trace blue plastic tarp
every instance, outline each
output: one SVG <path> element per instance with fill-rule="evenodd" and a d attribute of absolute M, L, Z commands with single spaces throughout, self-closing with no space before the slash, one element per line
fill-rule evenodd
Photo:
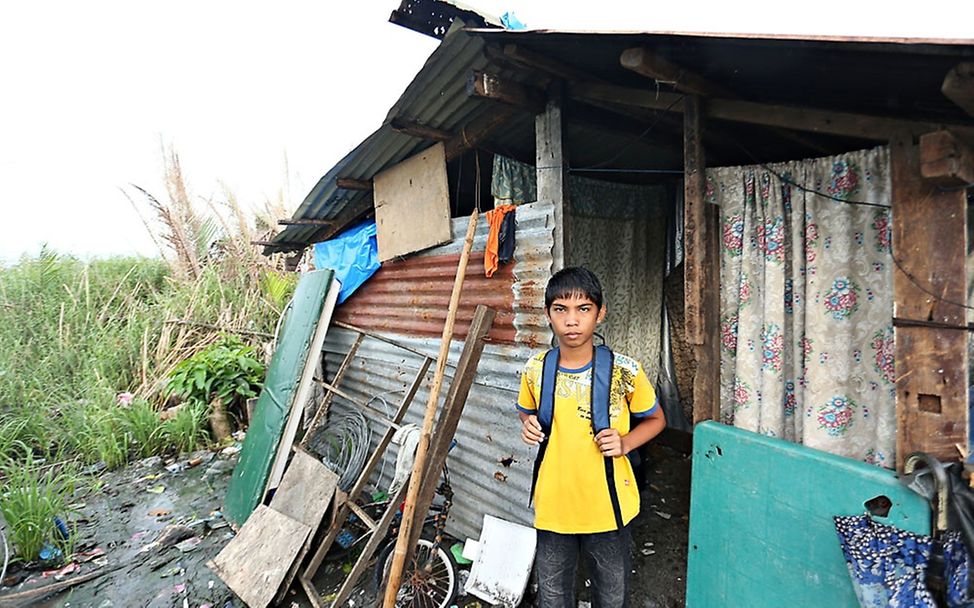
<path fill-rule="evenodd" d="M 376 234 L 376 225 L 374 221 L 367 221 L 344 231 L 332 239 L 314 245 L 315 263 L 316 268 L 333 270 L 342 287 L 338 299 L 338 304 L 343 303 L 359 287 L 369 279 L 381 266 L 378 257 Z"/>

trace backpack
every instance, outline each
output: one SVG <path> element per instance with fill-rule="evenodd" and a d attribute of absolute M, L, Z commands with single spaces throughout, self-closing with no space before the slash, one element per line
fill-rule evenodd
<path fill-rule="evenodd" d="M 591 393 L 590 403 L 593 434 L 597 435 L 601 431 L 610 428 L 609 402 L 614 362 L 614 354 L 606 345 L 600 345 L 593 348 Z M 555 388 L 559 357 L 558 347 L 548 350 L 544 358 L 541 377 L 540 400 L 537 417 L 544 434 L 535 460 L 529 502 L 531 506 L 541 466 L 547 447 L 551 432 L 554 412 Z M 614 513 L 617 529 L 621 529 L 623 525 L 621 510 L 614 475 L 614 458 L 604 457 L 606 481 L 608 493 Z"/>

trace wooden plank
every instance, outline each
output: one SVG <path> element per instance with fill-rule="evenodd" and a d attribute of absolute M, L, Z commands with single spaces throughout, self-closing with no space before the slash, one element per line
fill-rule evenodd
<path fill-rule="evenodd" d="M 688 96 L 685 100 L 684 128 L 685 214 L 685 320 L 688 342 L 693 345 L 696 362 L 693 391 L 694 422 L 715 418 L 719 409 L 719 353 L 717 349 L 717 317 L 719 313 L 719 252 L 715 246 L 718 232 L 718 220 L 715 206 L 707 204 L 705 197 L 705 157 L 702 143 L 703 121 L 702 100 L 697 96 Z"/>
<path fill-rule="evenodd" d="M 386 608 L 393 608 L 401 580 L 408 545 L 407 541 L 411 536 L 411 527 L 414 517 L 417 496 L 421 485 L 434 417 L 437 407 L 453 332 L 468 261 L 474 238 L 479 213 L 475 208 L 470 218 L 456 273 L 447 315 L 443 330 L 436 366 L 417 446 L 399 533 L 390 569 L 389 580 L 382 605 Z"/>
<path fill-rule="evenodd" d="M 856 137 L 878 141 L 887 141 L 891 133 L 906 132 L 918 135 L 944 128 L 948 128 L 967 139 L 971 138 L 972 128 L 966 125 L 943 125 L 927 122 L 817 109 L 808 107 L 788 106 L 712 97 L 707 103 L 706 118 L 754 124 L 827 134 Z M 568 88 L 570 96 L 574 98 L 599 100 L 652 109 L 676 112 L 683 112 L 682 95 L 632 87 L 585 83 L 571 83 Z"/>
<path fill-rule="evenodd" d="M 371 180 L 365 180 L 347 177 L 336 177 L 336 186 L 341 189 L 359 191 L 371 191 L 373 188 L 373 184 Z"/>
<path fill-rule="evenodd" d="M 379 259 L 385 261 L 448 242 L 452 239 L 449 190 L 444 145 L 440 143 L 376 175 L 374 195 Z"/>
<path fill-rule="evenodd" d="M 270 604 L 287 573 L 288 569 L 300 551 L 309 534 L 310 527 L 264 505 L 259 505 L 236 535 L 207 566 L 235 593 L 251 608 L 264 608 Z"/>
<path fill-rule="evenodd" d="M 974 116 L 974 63 L 967 62 L 959 64 L 950 70 L 943 81 L 941 90 L 944 95 L 971 116 Z"/>
<path fill-rule="evenodd" d="M 565 203 L 566 175 L 566 165 L 563 144 L 562 121 L 562 111 L 560 102 L 551 99 L 547 105 L 545 112 L 537 116 L 535 125 L 536 137 L 536 161 L 537 201 L 552 203 L 554 218 L 552 256 L 553 260 L 552 273 L 565 267 L 566 235 L 568 231 Z"/>
<path fill-rule="evenodd" d="M 544 111 L 546 103 L 543 91 L 533 88 L 512 80 L 503 78 L 495 74 L 479 70 L 475 70 L 468 76 L 467 91 L 468 96 L 477 97 L 503 103 L 524 109 L 534 114 Z"/>
<path fill-rule="evenodd" d="M 334 542 L 351 512 L 348 502 L 356 500 L 363 490 L 373 472 L 379 464 L 386 449 L 394 436 L 395 430 L 390 427 L 385 433 L 360 474 L 356 483 L 349 493 L 346 501 L 337 512 L 326 536 L 322 541 L 302 575 L 302 580 L 311 581 Z M 426 375 L 432 362 L 431 358 L 425 357 L 418 372 L 402 400 L 393 421 L 397 424 L 401 423 L 421 384 L 425 381 Z M 305 585 L 306 591 L 309 586 Z"/>
<path fill-rule="evenodd" d="M 326 296 L 321 315 L 311 342 L 306 360 L 282 435 L 265 489 L 265 494 L 276 488 L 281 481 L 294 440 L 299 428 L 305 404 L 310 397 L 315 373 L 330 323 L 341 287 L 337 280 L 333 280 Z"/>
<path fill-rule="evenodd" d="M 442 470 L 464 408 L 466 400 L 477 373 L 478 366 L 485 344 L 485 339 L 492 325 L 496 311 L 483 305 L 478 305 L 475 311 L 469 332 L 465 341 L 450 388 L 448 392 L 433 436 L 422 481 L 416 501 L 415 512 L 409 543 L 410 552 L 406 556 L 407 564 L 411 558 L 411 553 L 419 541 L 426 515 L 432 503 Z"/>
<path fill-rule="evenodd" d="M 391 121 L 390 125 L 393 130 L 397 132 L 421 139 L 425 139 L 433 141 L 448 141 L 454 137 L 454 133 L 444 130 L 417 123 L 404 120 L 399 118 L 396 118 Z"/>
<path fill-rule="evenodd" d="M 690 345 L 702 345 L 706 337 L 704 323 L 703 303 L 706 296 L 702 279 L 706 265 L 705 178 L 701 126 L 701 100 L 695 96 L 688 96 L 685 101 L 684 157 L 685 255 L 685 324 L 687 339 Z"/>
<path fill-rule="evenodd" d="M 271 508 L 309 527 L 309 533 L 296 558 L 290 566 L 275 600 L 275 604 L 281 604 L 310 549 L 311 544 L 332 501 L 337 490 L 340 477 L 317 459 L 302 449 L 298 448 L 270 504 Z"/>
<path fill-rule="evenodd" d="M 890 141 L 892 184 L 892 227 L 894 248 L 894 296 L 896 317 L 955 325 L 965 325 L 967 282 L 965 267 L 967 241 L 966 214 L 966 194 L 964 190 L 945 191 L 921 176 L 919 148 L 908 134 L 899 134 Z M 897 431 L 897 469 L 901 470 L 905 458 L 914 451 L 924 451 L 944 461 L 958 460 L 955 444 L 967 444 L 967 332 L 935 327 L 905 327 L 900 325 L 894 328 L 895 348 Z"/>
<path fill-rule="evenodd" d="M 294 456 L 269 506 L 283 514 L 310 527 L 312 534 L 316 531 L 338 485 L 339 476 L 316 458 L 304 450 L 299 448 L 295 452 Z"/>
<path fill-rule="evenodd" d="M 974 183 L 974 154 L 969 146 L 960 140 L 947 130 L 941 130 L 935 132 L 922 135 L 920 139 L 920 167 L 922 176 L 938 185 L 947 187 L 960 186 Z"/>

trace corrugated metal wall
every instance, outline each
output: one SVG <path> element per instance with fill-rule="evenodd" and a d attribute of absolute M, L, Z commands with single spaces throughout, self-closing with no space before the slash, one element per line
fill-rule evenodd
<path fill-rule="evenodd" d="M 472 286 L 468 305 L 460 309 L 458 325 L 468 326 L 476 302 L 498 307 L 499 339 L 487 343 L 456 436 L 458 444 L 447 459 L 455 496 L 447 530 L 460 537 L 478 537 L 484 513 L 530 525 L 532 517 L 527 504 L 534 450 L 520 442 L 520 426 L 514 407 L 524 362 L 533 352 L 550 344 L 551 335 L 543 314 L 543 289 L 550 272 L 553 217 L 551 204 L 534 203 L 518 207 L 515 262 L 491 279 L 483 279 L 482 254 L 486 240 L 486 221 L 479 224 L 473 250 L 481 255 L 471 261 L 468 286 Z M 367 283 L 360 299 L 358 293 L 336 311 L 335 319 L 345 319 L 369 331 L 382 334 L 433 358 L 437 356 L 447 305 L 441 294 L 449 295 L 468 220 L 459 217 L 453 224 L 454 241 L 397 263 L 371 286 Z M 367 338 L 361 345 L 341 385 L 351 395 L 393 415 L 403 391 L 417 373 L 423 357 L 387 343 Z M 325 344 L 326 375 L 331 378 L 351 346 L 356 333 L 332 326 Z M 414 399 L 405 421 L 421 424 L 428 395 L 428 380 Z M 395 467 L 396 445 L 386 452 L 380 486 L 387 490 Z M 463 342 L 453 340 L 442 396 L 446 394 Z M 371 423 L 373 448 L 386 428 L 374 418 Z M 355 408 L 338 398 L 332 406 L 336 412 Z M 507 467 L 501 461 L 513 457 L 513 462 Z M 417 325 L 417 316 L 430 315 Z M 447 271 L 452 258 L 453 270 Z"/>
<path fill-rule="evenodd" d="M 480 218 L 465 278 L 455 330 L 456 338 L 465 338 L 475 305 L 482 304 L 495 308 L 497 314 L 489 339 L 498 343 L 544 345 L 550 341 L 550 334 L 543 312 L 543 289 L 550 272 L 553 216 L 550 205 L 534 203 L 517 208 L 516 251 L 514 264 L 503 264 L 491 278 L 486 278 L 484 271 L 484 250 L 488 233 L 486 218 Z M 401 260 L 384 263 L 381 269 L 346 302 L 336 310 L 335 319 L 367 329 L 405 335 L 438 337 L 442 332 L 467 224 L 466 217 L 453 220 L 453 241 Z"/>

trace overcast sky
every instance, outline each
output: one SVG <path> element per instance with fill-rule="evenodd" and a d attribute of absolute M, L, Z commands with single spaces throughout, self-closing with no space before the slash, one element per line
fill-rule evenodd
<path fill-rule="evenodd" d="M 37 251 L 44 241 L 58 250 L 84 256 L 157 252 L 135 212 L 120 190 L 133 182 L 161 196 L 162 146 L 172 146 L 179 155 L 192 193 L 201 198 L 222 196 L 222 182 L 246 204 L 259 202 L 285 188 L 292 209 L 332 165 L 382 123 L 382 119 L 436 45 L 436 41 L 387 22 L 398 0 L 375 0 L 254 3 L 237 0 L 170 0 L 165 3 L 40 1 L 2 3 L 0 19 L 0 262 Z M 496 16 L 510 9 L 531 28 L 736 32 L 974 38 L 974 1 L 927 0 L 896 12 L 896 3 L 826 0 L 811 3 L 682 1 L 662 2 L 603 0 L 597 3 L 542 0 L 472 0 L 467 3 Z"/>

